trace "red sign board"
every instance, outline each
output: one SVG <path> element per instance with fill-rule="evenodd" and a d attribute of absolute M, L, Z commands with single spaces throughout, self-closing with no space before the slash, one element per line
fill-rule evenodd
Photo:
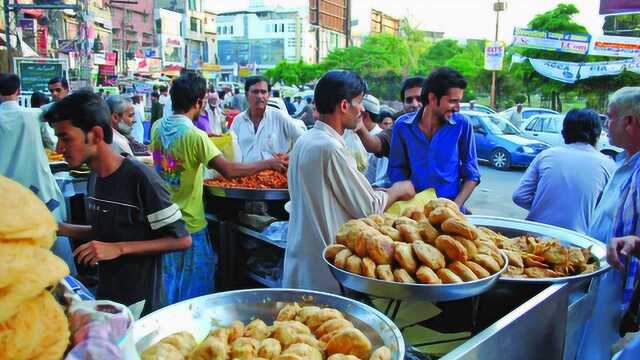
<path fill-rule="evenodd" d="M 108 52 L 106 53 L 105 54 L 105 65 L 114 66 L 117 64 L 117 53 L 113 52 Z"/>
<path fill-rule="evenodd" d="M 36 36 L 36 43 L 37 53 L 42 57 L 47 57 L 48 47 L 48 30 L 47 26 L 39 25 L 38 24 L 38 28 Z"/>

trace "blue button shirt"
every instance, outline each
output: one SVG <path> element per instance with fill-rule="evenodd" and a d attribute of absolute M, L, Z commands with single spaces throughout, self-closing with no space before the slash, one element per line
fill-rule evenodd
<path fill-rule="evenodd" d="M 467 118 L 462 114 L 454 113 L 449 122 L 445 123 L 429 140 L 418 126 L 424 110 L 419 110 L 413 118 L 407 118 L 403 121 L 397 121 L 394 125 L 389 162 L 389 178 L 392 183 L 405 180 L 411 180 L 417 192 L 430 188 L 434 188 L 438 197 L 448 198 L 453 200 L 459 193 L 462 181 L 470 180 L 480 182 L 475 142 L 472 126 Z"/>

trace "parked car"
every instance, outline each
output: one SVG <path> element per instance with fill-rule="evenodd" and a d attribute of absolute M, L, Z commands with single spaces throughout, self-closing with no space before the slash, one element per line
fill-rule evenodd
<path fill-rule="evenodd" d="M 475 111 L 484 113 L 489 114 L 495 114 L 496 112 L 495 110 L 487 106 L 476 103 L 474 105 L 472 110 L 471 108 L 471 104 L 469 103 L 460 103 L 460 111 Z"/>
<path fill-rule="evenodd" d="M 536 115 L 545 114 L 559 114 L 558 112 L 550 109 L 543 108 L 527 107 L 523 107 L 522 114 L 523 125 L 527 122 L 529 118 Z M 510 119 L 513 112 L 514 112 L 516 108 L 515 106 L 510 108 L 497 114 L 509 120 Z"/>
<path fill-rule="evenodd" d="M 552 146 L 556 146 L 564 144 L 564 139 L 561 133 L 565 114 L 561 114 L 559 115 L 539 115 L 532 117 L 528 122 L 524 124 L 523 131 L 524 136 L 531 139 L 535 139 L 546 143 Z M 607 131 L 603 130 L 595 148 L 604 154 L 613 158 L 623 151 L 623 149 L 610 145 Z"/>
<path fill-rule="evenodd" d="M 523 167 L 527 167 L 539 153 L 550 146 L 540 141 L 528 139 L 523 136 L 520 130 L 515 127 L 505 119 L 495 114 L 486 114 L 479 112 L 466 111 L 461 113 L 467 117 L 471 122 L 473 126 L 477 154 L 479 159 L 489 161 L 492 167 L 501 170 L 507 170 L 514 166 Z"/>

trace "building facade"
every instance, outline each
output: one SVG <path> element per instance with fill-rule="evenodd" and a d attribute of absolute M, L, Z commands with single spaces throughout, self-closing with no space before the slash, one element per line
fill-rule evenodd
<path fill-rule="evenodd" d="M 216 44 L 217 36 L 217 18 L 216 14 L 211 11 L 205 10 L 204 13 L 204 21 L 203 26 L 205 41 L 205 47 L 203 56 L 204 58 L 204 63 L 209 64 L 218 64 L 217 53 L 217 42 Z"/>
<path fill-rule="evenodd" d="M 205 15 L 202 0 L 188 0 L 184 1 L 170 0 L 155 0 L 155 8 L 173 11 L 182 15 L 181 26 L 181 33 L 184 39 L 185 53 L 183 66 L 189 69 L 199 69 L 205 61 L 205 47 L 206 42 L 204 34 L 204 23 Z"/>
<path fill-rule="evenodd" d="M 353 45 L 360 46 L 366 36 L 373 34 L 386 33 L 394 34 L 396 35 L 400 33 L 400 27 L 401 23 L 400 18 L 392 16 L 387 12 L 377 9 L 372 8 L 371 6 L 363 3 L 357 4 L 354 4 L 354 9 L 358 14 L 352 22 L 351 35 L 351 40 Z"/>
<path fill-rule="evenodd" d="M 308 11 L 309 21 L 314 38 L 314 43 L 313 50 L 315 57 L 315 62 L 319 63 L 333 50 L 337 48 L 343 48 L 350 45 L 351 31 L 351 0 L 309 0 Z"/>
<path fill-rule="evenodd" d="M 153 54 L 157 45 L 154 35 L 154 17 L 153 0 L 137 0 L 136 4 L 127 4 L 115 2 L 111 2 L 112 28 L 113 35 L 112 46 L 119 54 L 119 61 L 121 72 L 126 73 L 128 66 L 124 66 L 128 62 L 132 61 L 136 58 L 144 58 L 145 54 Z"/>
<path fill-rule="evenodd" d="M 177 12 L 159 8 L 154 9 L 155 29 L 157 36 L 157 42 L 159 46 L 160 57 L 162 62 L 162 67 L 175 66 L 183 67 L 185 63 L 185 42 L 182 36 L 182 27 L 183 15 Z"/>

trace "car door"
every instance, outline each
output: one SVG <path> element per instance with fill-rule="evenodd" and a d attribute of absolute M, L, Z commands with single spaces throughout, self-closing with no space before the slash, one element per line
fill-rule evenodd
<path fill-rule="evenodd" d="M 490 136 L 492 136 L 488 132 L 482 121 L 482 119 L 478 116 L 468 116 L 473 126 L 476 148 L 477 156 L 481 159 L 488 160 L 490 155 L 492 146 Z"/>
<path fill-rule="evenodd" d="M 538 116 L 537 116 L 531 119 L 526 125 L 523 131 L 523 135 L 527 138 L 531 139 L 540 140 L 540 134 L 542 130 L 541 125 L 542 127 L 542 117 Z"/>
<path fill-rule="evenodd" d="M 544 117 L 541 127 L 540 135 L 538 139 L 552 146 L 563 145 L 564 141 L 561 134 L 561 121 L 558 117 L 552 116 Z"/>

